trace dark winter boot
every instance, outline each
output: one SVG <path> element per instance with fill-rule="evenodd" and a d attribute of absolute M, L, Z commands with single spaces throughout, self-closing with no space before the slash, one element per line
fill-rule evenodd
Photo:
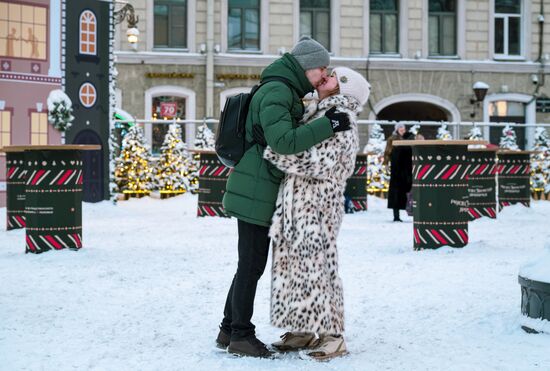
<path fill-rule="evenodd" d="M 393 209 L 394 220 L 392 221 L 397 222 L 402 222 L 401 218 L 400 220 L 399 209 Z"/>
<path fill-rule="evenodd" d="M 230 342 L 230 334 L 227 334 L 221 327 L 218 335 L 216 339 L 216 346 L 221 349 L 225 349 L 224 350 L 229 346 Z"/>
<path fill-rule="evenodd" d="M 266 345 L 259 340 L 253 335 L 246 338 L 239 340 L 231 340 L 231 341 L 227 350 L 230 353 L 241 356 L 247 356 L 261 358 L 269 358 L 273 356 L 274 352 L 271 352 L 266 346 Z"/>

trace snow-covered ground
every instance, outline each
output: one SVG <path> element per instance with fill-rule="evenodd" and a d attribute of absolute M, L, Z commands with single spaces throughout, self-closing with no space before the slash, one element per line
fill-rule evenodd
<path fill-rule="evenodd" d="M 80 251 L 52 251 L 40 255 L 24 254 L 24 231 L 0 231 L 0 370 L 74 370 L 89 369 L 112 370 L 365 370 L 550 370 L 550 335 L 525 334 L 520 328 L 520 288 L 517 277 L 520 265 L 542 254 L 545 245 L 550 243 L 550 202 L 534 201 L 531 208 L 513 206 L 505 209 L 497 220 L 482 219 L 470 224 L 471 243 L 464 249 L 443 248 L 436 251 L 413 252 L 412 247 L 412 223 L 410 217 L 402 224 L 391 223 L 391 211 L 384 208 L 384 201 L 370 198 L 369 212 L 346 216 L 339 239 L 340 271 L 344 284 L 349 355 L 326 363 L 303 359 L 298 355 L 286 355 L 274 360 L 236 358 L 216 349 L 214 344 L 227 290 L 236 266 L 236 223 L 235 219 L 196 218 L 196 196 L 186 195 L 168 200 L 136 199 L 114 205 L 108 202 L 84 205 L 84 248 Z M 283 331 L 269 326 L 269 297 L 270 279 L 269 266 L 259 285 L 254 318 L 259 338 L 267 342 L 274 342 Z"/>

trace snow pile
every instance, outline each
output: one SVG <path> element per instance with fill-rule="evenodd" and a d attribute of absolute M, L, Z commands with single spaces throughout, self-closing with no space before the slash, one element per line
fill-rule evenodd
<path fill-rule="evenodd" d="M 540 333 L 549 334 L 550 334 L 550 321 L 542 319 L 537 319 L 533 318 L 523 315 L 520 320 L 520 325 L 536 331 Z"/>
<path fill-rule="evenodd" d="M 520 288 L 517 281 L 518 269 L 526 257 L 539 255 L 550 238 L 550 201 L 534 201 L 530 209 L 517 205 L 504 208 L 496 220 L 484 218 L 469 224 L 470 244 L 462 249 L 443 248 L 435 251 L 412 251 L 412 219 L 403 215 L 404 223 L 393 223 L 391 210 L 386 209 L 386 201 L 370 196 L 368 212 L 345 215 L 338 240 L 339 270 L 343 282 L 348 356 L 325 363 L 302 359 L 296 354 L 284 354 L 275 360 L 236 358 L 213 347 L 225 300 L 237 263 L 237 224 L 235 219 L 196 218 L 197 196 L 188 194 L 164 200 L 148 198 L 134 199 L 114 205 L 110 202 L 83 205 L 83 248 L 79 251 L 51 251 L 40 255 L 24 254 L 24 230 L 0 232 L 0 368 L 7 370 L 203 370 L 216 371 L 267 370 L 271 371 L 392 370 L 545 370 L 550 363 L 550 336 L 528 335 L 521 329 Z M 260 339 L 268 343 L 276 341 L 283 332 L 269 325 L 270 261 L 258 286 L 253 321 Z"/>
<path fill-rule="evenodd" d="M 519 275 L 524 278 L 536 281 L 548 283 L 550 284 L 550 243 L 548 243 L 544 254 L 526 264 L 521 267 Z"/>

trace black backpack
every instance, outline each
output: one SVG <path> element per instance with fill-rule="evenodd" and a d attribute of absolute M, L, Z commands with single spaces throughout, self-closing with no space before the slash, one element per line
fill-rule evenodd
<path fill-rule="evenodd" d="M 251 93 L 242 93 L 228 98 L 223 109 L 217 131 L 215 142 L 215 151 L 220 161 L 226 166 L 232 168 L 238 163 L 245 153 L 255 142 L 246 142 L 246 133 L 245 126 L 251 100 L 254 95 L 262 85 L 272 81 L 280 81 L 284 83 L 294 92 L 294 89 L 285 78 L 270 77 L 262 81 L 251 89 Z"/>

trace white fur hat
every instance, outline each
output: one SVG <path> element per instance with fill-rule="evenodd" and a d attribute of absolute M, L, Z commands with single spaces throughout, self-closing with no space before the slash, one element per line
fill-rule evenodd
<path fill-rule="evenodd" d="M 359 73 L 349 68 L 345 67 L 337 67 L 333 69 L 333 73 L 335 73 L 338 80 L 339 88 L 341 94 L 351 96 L 357 99 L 361 105 L 364 105 L 368 100 L 370 94 L 371 86 L 363 76 Z"/>

